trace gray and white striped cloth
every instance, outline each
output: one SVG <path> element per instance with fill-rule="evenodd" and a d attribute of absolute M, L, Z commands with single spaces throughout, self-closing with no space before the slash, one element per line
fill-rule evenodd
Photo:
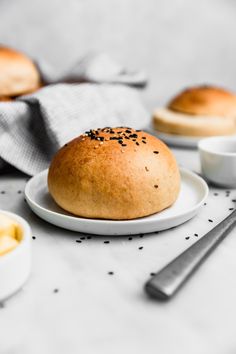
<path fill-rule="evenodd" d="M 54 77 L 45 66 L 39 66 L 45 81 L 51 84 L 30 95 L 22 96 L 12 102 L 0 102 L 0 164 L 2 168 L 6 162 L 29 175 L 33 175 L 48 167 L 50 161 L 54 153 L 65 143 L 88 129 L 107 126 L 129 126 L 137 128 L 142 128 L 148 124 L 149 116 L 140 102 L 137 91 L 129 86 L 136 86 L 143 87 L 146 83 L 146 77 L 144 73 L 126 71 L 104 54 L 91 54 L 84 58 L 71 70 L 60 78 Z"/>

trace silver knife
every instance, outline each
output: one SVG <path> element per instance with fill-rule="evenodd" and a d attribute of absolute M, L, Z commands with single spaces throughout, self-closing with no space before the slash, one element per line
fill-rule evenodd
<path fill-rule="evenodd" d="M 152 277 L 145 285 L 145 289 L 148 294 L 153 297 L 160 300 L 168 300 L 174 295 L 210 254 L 227 235 L 232 230 L 236 223 L 236 210 L 194 244 L 186 250 Z"/>

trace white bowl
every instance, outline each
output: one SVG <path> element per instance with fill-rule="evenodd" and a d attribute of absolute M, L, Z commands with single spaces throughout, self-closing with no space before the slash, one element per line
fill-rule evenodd
<path fill-rule="evenodd" d="M 1 256 L 0 257 L 0 301 L 4 300 L 11 295 L 21 288 L 26 281 L 30 273 L 31 263 L 31 230 L 29 225 L 24 219 L 17 215 L 6 211 L 0 210 L 0 213 L 8 216 L 14 220 L 22 227 L 23 233 L 22 239 L 17 247 L 11 251 Z"/>
<path fill-rule="evenodd" d="M 200 140 L 198 147 L 200 153 L 200 157 L 202 172 L 206 177 L 210 181 L 218 185 L 231 188 L 236 187 L 236 137 L 211 137 Z"/>

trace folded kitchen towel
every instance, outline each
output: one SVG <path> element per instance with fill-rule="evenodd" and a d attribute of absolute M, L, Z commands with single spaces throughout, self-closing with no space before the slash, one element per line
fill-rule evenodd
<path fill-rule="evenodd" d="M 44 65 L 39 65 L 44 81 L 50 85 L 44 87 L 33 94 L 20 97 L 12 102 L 0 102 L 0 167 L 7 163 L 12 165 L 29 175 L 33 175 L 47 168 L 54 153 L 64 144 L 88 129 L 107 126 L 129 126 L 142 128 L 148 125 L 149 117 L 139 99 L 138 94 L 132 86 L 143 87 L 146 83 L 146 77 L 144 73 L 126 71 L 104 54 L 90 54 L 83 59 L 71 70 L 60 77 L 55 77 L 52 72 Z"/>

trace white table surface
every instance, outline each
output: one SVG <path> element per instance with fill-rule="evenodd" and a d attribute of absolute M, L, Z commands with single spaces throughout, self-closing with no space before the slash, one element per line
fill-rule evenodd
<path fill-rule="evenodd" d="M 225 189 L 210 188 L 210 194 L 206 205 L 194 219 L 177 228 L 157 234 L 137 235 L 130 240 L 126 237 L 98 237 L 79 234 L 57 228 L 41 220 L 31 212 L 24 201 L 23 191 L 27 178 L 19 174 L 9 174 L 0 176 L 0 208 L 15 212 L 24 217 L 30 224 L 36 239 L 32 240 L 33 256 L 32 272 L 29 280 L 23 289 L 0 306 L 0 354 L 58 354 L 91 353 L 114 354 L 119 353 L 202 354 L 236 354 L 236 244 L 235 231 L 232 232 L 180 292 L 169 303 L 160 303 L 147 297 L 143 290 L 144 283 L 149 277 L 151 272 L 155 272 L 194 242 L 230 213 L 229 209 L 236 205 L 232 200 L 236 198 L 236 189 L 227 194 Z M 174 151 L 180 164 L 195 171 L 199 171 L 199 163 L 196 151 L 175 149 Z M 81 237 L 86 237 L 81 243 L 74 242 Z M 104 244 L 104 240 L 110 240 L 109 244 Z M 109 270 L 115 274 L 109 275 Z M 213 223 L 207 220 L 212 219 Z"/>

